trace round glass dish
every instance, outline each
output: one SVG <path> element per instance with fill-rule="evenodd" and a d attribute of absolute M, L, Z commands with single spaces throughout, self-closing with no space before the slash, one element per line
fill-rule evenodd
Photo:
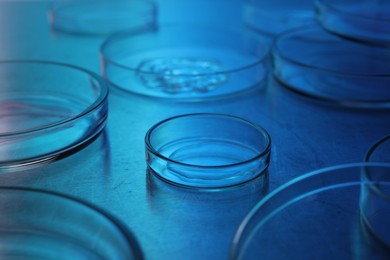
<path fill-rule="evenodd" d="M 350 38 L 368 42 L 387 45 L 390 44 L 390 2 L 387 0 L 361 0 L 357 1 L 351 0 L 316 0 L 315 3 L 320 23 L 328 30 L 334 33 Z"/>
<path fill-rule="evenodd" d="M 0 203 L 1 207 L 0 218 L 0 259 L 143 259 L 141 251 L 135 238 L 124 225 L 104 211 L 74 198 L 46 191 L 23 188 L 0 187 Z"/>
<path fill-rule="evenodd" d="M 289 0 L 276 0 L 270 1 L 246 0 L 243 7 L 244 15 L 243 15 L 246 26 L 255 30 L 272 38 L 284 31 L 294 28 L 314 23 L 315 21 L 315 12 L 312 0 L 297 0 L 293 1 Z"/>
<path fill-rule="evenodd" d="M 101 132 L 106 123 L 107 113 L 107 99 L 108 91 L 105 82 L 98 76 L 81 68 L 69 65 L 51 62 L 37 61 L 2 61 L 0 65 L 0 80 L 1 84 L 0 95 L 0 173 L 16 167 L 44 163 L 61 158 L 81 148 Z"/>
<path fill-rule="evenodd" d="M 147 133 L 145 138 L 146 148 L 146 162 L 150 169 L 165 180 L 175 184 L 203 188 L 216 188 L 232 186 L 254 179 L 267 169 L 270 159 L 271 142 L 270 137 L 264 129 L 248 121 L 234 116 L 218 114 L 190 114 L 169 118 L 153 126 Z"/>
<path fill-rule="evenodd" d="M 336 103 L 340 105 L 362 107 L 390 107 L 390 67 L 388 63 L 390 52 L 388 48 L 363 44 L 343 39 L 327 32 L 320 27 L 314 25 L 310 27 L 304 27 L 287 32 L 281 35 L 276 39 L 273 50 L 273 67 L 275 77 L 288 88 L 301 94 L 320 100 Z"/>
<path fill-rule="evenodd" d="M 269 194 L 254 207 L 240 225 L 234 237 L 229 259 L 388 259 L 390 255 L 389 248 L 379 242 L 377 238 L 368 228 L 362 219 L 366 210 L 383 201 L 378 196 L 368 199 L 366 191 L 377 185 L 390 188 L 390 164 L 368 163 L 358 163 L 322 169 L 299 177 L 281 186 Z M 375 181 L 369 181 L 364 177 L 366 170 L 377 177 Z M 388 219 L 381 218 L 381 225 L 388 225 Z"/>
<path fill-rule="evenodd" d="M 72 0 L 70 1 L 58 1 L 53 3 L 50 7 L 48 12 L 50 25 L 54 30 L 77 34 L 96 35 L 105 35 L 122 30 L 136 30 L 148 28 L 155 23 L 157 11 L 156 5 L 153 1 L 143 0 L 117 0 L 113 1 L 103 0 Z"/>
<path fill-rule="evenodd" d="M 212 98 L 233 95 L 263 86 L 266 80 L 268 60 L 268 50 L 266 46 L 262 45 L 257 35 L 249 32 L 237 32 L 214 28 L 204 27 L 165 25 L 139 34 L 129 33 L 118 33 L 108 38 L 101 48 L 102 59 L 102 72 L 106 80 L 113 86 L 126 92 L 152 97 L 190 101 L 197 101 Z"/>

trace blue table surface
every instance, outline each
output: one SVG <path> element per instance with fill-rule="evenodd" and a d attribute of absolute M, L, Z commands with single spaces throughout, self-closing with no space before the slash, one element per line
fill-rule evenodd
<path fill-rule="evenodd" d="M 109 117 L 106 129 L 91 145 L 73 155 L 51 164 L 29 170 L 0 174 L 0 185 L 32 187 L 51 190 L 76 196 L 106 209 L 125 223 L 138 239 L 146 259 L 226 259 L 233 234 L 241 220 L 264 194 L 293 178 L 310 171 L 333 165 L 362 161 L 364 154 L 373 143 L 390 132 L 390 111 L 346 108 L 322 103 L 300 96 L 286 89 L 270 77 L 268 85 L 264 88 L 248 94 L 220 100 L 190 103 L 170 102 L 131 95 L 125 95 L 112 91 L 109 98 Z M 266 128 L 272 139 L 272 152 L 268 175 L 245 187 L 208 193 L 179 188 L 163 182 L 147 172 L 144 153 L 144 135 L 151 126 L 161 120 L 174 115 L 195 112 L 207 112 L 232 114 L 252 121 Z M 47 19 L 47 2 L 10 2 L 0 2 L 0 59 L 39 59 L 59 61 L 78 65 L 99 73 L 99 60 L 98 47 L 103 39 L 54 33 L 50 29 Z M 215 22 L 234 27 L 241 24 L 241 0 L 227 1 L 189 1 L 185 2 L 162 0 L 160 4 L 160 22 Z"/>

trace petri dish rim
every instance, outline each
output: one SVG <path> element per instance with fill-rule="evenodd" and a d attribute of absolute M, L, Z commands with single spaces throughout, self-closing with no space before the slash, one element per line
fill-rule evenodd
<path fill-rule="evenodd" d="M 360 78 L 373 77 L 382 78 L 386 78 L 390 77 L 390 73 L 360 73 L 342 72 L 323 67 L 315 66 L 311 65 L 299 60 L 292 58 L 287 55 L 283 54 L 282 49 L 278 46 L 280 41 L 286 39 L 299 33 L 303 33 L 303 36 L 305 31 L 314 30 L 319 30 L 321 29 L 315 25 L 317 24 L 313 24 L 310 26 L 305 26 L 294 28 L 283 33 L 277 36 L 274 40 L 272 46 L 273 46 L 271 52 L 273 56 L 278 56 L 284 60 L 305 68 L 321 72 L 330 73 L 335 75 L 339 75 Z M 351 44 L 359 45 L 363 48 L 367 47 L 378 48 L 383 48 L 383 46 L 372 44 L 367 44 L 355 41 L 350 41 Z M 327 34 L 331 37 L 340 39 L 340 41 L 347 41 L 346 39 L 337 36 L 326 32 L 321 30 L 321 32 Z"/>
<path fill-rule="evenodd" d="M 166 161 L 172 163 L 186 167 L 201 169 L 220 169 L 238 166 L 246 164 L 255 161 L 259 159 L 270 151 L 271 147 L 271 138 L 267 131 L 263 128 L 245 119 L 236 116 L 224 114 L 212 113 L 196 113 L 192 114 L 188 114 L 180 115 L 168 118 L 159 122 L 151 127 L 147 132 L 145 136 L 145 142 L 147 150 L 149 151 L 157 157 Z M 189 164 L 174 160 L 164 156 L 154 149 L 150 141 L 151 134 L 155 130 L 160 126 L 172 120 L 189 117 L 203 117 L 201 116 L 212 117 L 216 117 L 239 121 L 248 125 L 256 129 L 260 133 L 262 134 L 266 143 L 265 148 L 256 156 L 246 160 L 232 164 L 216 165 L 211 166 L 203 165 Z"/>
<path fill-rule="evenodd" d="M 122 40 L 128 37 L 137 36 L 142 36 L 142 33 L 152 33 L 158 31 L 159 27 L 163 28 L 168 28 L 184 30 L 189 27 L 196 30 L 202 30 L 213 31 L 218 33 L 225 32 L 227 33 L 242 34 L 242 32 L 235 30 L 229 30 L 225 28 L 213 27 L 214 26 L 208 27 L 201 25 L 185 24 L 187 25 L 177 24 L 163 24 L 149 30 L 144 31 L 140 34 L 133 31 L 123 31 L 114 33 L 107 37 L 105 41 L 101 44 L 100 48 L 100 52 L 103 59 L 108 62 L 112 64 L 121 68 L 129 70 L 133 72 L 137 72 L 148 75 L 152 75 L 155 73 L 124 65 L 115 61 L 107 55 L 107 50 L 112 43 Z M 262 55 L 256 58 L 256 61 L 245 65 L 238 68 L 223 70 L 217 72 L 211 73 L 202 73 L 195 75 L 200 77 L 205 76 L 209 76 L 223 74 L 229 74 L 237 72 L 251 68 L 256 66 L 264 62 L 269 54 L 270 50 L 266 45 L 259 40 L 259 44 L 262 48 Z M 180 74 L 180 77 L 194 77 L 194 75 L 188 74 Z"/>
<path fill-rule="evenodd" d="M 26 192 L 38 194 L 44 196 L 50 196 L 56 199 L 65 200 L 82 206 L 88 209 L 97 214 L 102 216 L 110 222 L 123 236 L 133 252 L 136 258 L 141 260 L 144 259 L 143 254 L 140 247 L 138 242 L 134 235 L 121 221 L 108 212 L 102 208 L 96 205 L 94 205 L 88 202 L 67 194 L 41 189 L 25 187 L 1 186 L 0 188 L 0 192 L 5 190 L 9 191 L 13 191 Z"/>
<path fill-rule="evenodd" d="M 385 163 L 360 162 L 356 163 L 351 163 L 332 166 L 315 170 L 297 177 L 281 185 L 269 193 L 254 206 L 244 218 L 236 230 L 232 240 L 229 255 L 229 259 L 236 259 L 239 254 L 239 243 L 245 235 L 245 229 L 251 222 L 263 205 L 272 200 L 273 197 L 287 188 L 292 186 L 304 180 L 334 171 L 342 169 L 373 167 L 381 167 L 390 169 L 390 163 Z M 360 180 L 362 181 L 354 181 L 344 182 L 341 184 L 334 184 L 330 186 L 326 186 L 321 189 L 312 190 L 303 194 L 298 197 L 300 199 L 322 191 L 330 190 L 336 188 L 354 186 L 362 183 L 362 182 L 373 185 L 378 184 L 378 181 Z M 295 202 L 296 197 L 278 207 L 270 213 L 268 213 L 265 219 L 260 220 L 260 222 L 256 224 L 256 229 L 271 219 L 273 215 L 277 213 L 285 207 Z M 390 186 L 390 181 L 385 183 Z"/>
<path fill-rule="evenodd" d="M 0 137 L 8 137 L 21 136 L 25 134 L 37 133 L 48 129 L 53 128 L 76 121 L 76 120 L 85 116 L 89 114 L 102 104 L 107 100 L 109 91 L 106 82 L 102 79 L 95 73 L 74 65 L 57 62 L 52 61 L 34 60 L 7 60 L 5 61 L 0 61 L 0 65 L 3 64 L 18 64 L 16 63 L 25 64 L 36 64 L 51 65 L 65 68 L 84 73 L 99 82 L 101 92 L 97 99 L 79 114 L 73 116 L 66 119 L 60 120 L 54 123 L 48 124 L 42 126 L 29 129 L 24 131 L 25 130 L 4 133 L 0 133 Z"/>

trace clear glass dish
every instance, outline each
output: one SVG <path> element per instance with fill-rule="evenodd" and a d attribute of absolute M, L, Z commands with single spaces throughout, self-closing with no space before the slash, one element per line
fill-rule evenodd
<path fill-rule="evenodd" d="M 269 194 L 254 207 L 239 226 L 234 238 L 230 254 L 230 259 L 388 259 L 390 255 L 389 247 L 383 244 L 368 227 L 363 219 L 366 213 L 384 209 L 389 209 L 390 203 L 385 204 L 383 198 L 366 194 L 376 186 L 390 188 L 390 164 L 380 163 L 357 163 L 328 168 L 303 175 L 281 186 Z M 377 218 L 376 223 L 384 226 L 388 225 L 388 218 Z M 365 178 L 366 171 L 376 178 L 370 181 Z"/>
<path fill-rule="evenodd" d="M 390 56 L 388 48 L 349 41 L 327 32 L 320 27 L 315 25 L 308 27 L 302 27 L 282 34 L 276 39 L 273 50 L 274 75 L 286 87 L 298 93 L 320 100 L 332 102 L 340 105 L 373 108 L 390 107 L 390 67 L 388 63 Z"/>
<path fill-rule="evenodd" d="M 128 229 L 121 223 L 106 212 L 82 201 L 66 196 L 46 191 L 23 188 L 0 187 L 0 203 L 1 207 L 0 218 L 0 259 L 142 259 L 143 257 L 137 241 Z"/>
<path fill-rule="evenodd" d="M 31 167 L 38 164 L 46 163 L 66 156 L 80 149 L 94 139 L 105 127 L 107 115 L 107 99 L 108 91 L 105 82 L 98 76 L 81 68 L 69 65 L 51 62 L 37 61 L 5 61 L 0 63 L 0 144 L 0 173 L 18 167 Z"/>
<path fill-rule="evenodd" d="M 260 43 L 258 36 L 249 32 L 239 32 L 199 26 L 164 25 L 140 34 L 128 33 L 118 33 L 108 38 L 101 48 L 102 59 L 102 72 L 105 79 L 114 87 L 123 91 L 150 97 L 188 101 L 196 101 L 233 95 L 263 86 L 266 80 L 268 68 L 268 48 Z"/>
<path fill-rule="evenodd" d="M 170 118 L 156 124 L 148 131 L 145 138 L 146 148 L 146 161 L 149 168 L 165 180 L 174 184 L 202 188 L 215 188 L 231 186 L 246 182 L 258 176 L 266 170 L 270 161 L 271 139 L 267 132 L 262 128 L 248 121 L 234 116 L 217 114 L 190 114 Z"/>
<path fill-rule="evenodd" d="M 315 3 L 317 10 L 319 20 L 326 29 L 334 33 L 350 38 L 367 42 L 386 45 L 390 44 L 390 2 L 387 0 L 361 0 L 357 1 L 353 0 L 316 0 Z"/>
<path fill-rule="evenodd" d="M 72 0 L 70 1 L 55 1 L 50 7 L 48 12 L 50 25 L 54 30 L 59 31 L 76 34 L 95 35 L 105 35 L 123 30 L 141 30 L 149 27 L 155 23 L 157 12 L 157 8 L 154 1 L 144 0 L 117 0 L 113 1 L 103 0 Z"/>
<path fill-rule="evenodd" d="M 281 33 L 290 29 L 314 23 L 315 21 L 315 12 L 312 0 L 277 0 L 269 1 L 249 0 L 245 0 L 243 12 L 244 22 L 248 27 L 260 32 L 262 34 L 267 35 L 272 38 Z"/>

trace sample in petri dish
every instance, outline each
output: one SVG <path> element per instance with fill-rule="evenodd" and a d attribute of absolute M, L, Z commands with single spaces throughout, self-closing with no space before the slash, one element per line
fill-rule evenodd
<path fill-rule="evenodd" d="M 357 1 L 351 0 L 316 0 L 315 3 L 320 23 L 328 30 L 334 33 L 350 38 L 362 41 L 384 45 L 390 44 L 390 2 L 387 0 L 361 0 Z"/>
<path fill-rule="evenodd" d="M 303 175 L 281 186 L 269 194 L 257 204 L 245 218 L 238 228 L 233 240 L 229 259 L 389 259 L 390 255 L 389 248 L 378 240 L 374 233 L 369 230 L 363 219 L 365 208 L 375 207 L 379 197 L 366 200 L 366 191 L 378 185 L 383 187 L 390 188 L 390 163 L 355 163 L 327 168 Z M 377 178 L 373 181 L 366 180 L 363 175 L 367 171 Z M 376 219 L 383 226 L 388 224 L 388 218 Z M 387 200 L 387 210 L 390 204 Z"/>
<path fill-rule="evenodd" d="M 95 138 L 105 127 L 107 115 L 107 99 L 108 91 L 106 83 L 98 76 L 81 68 L 59 63 L 40 61 L 2 61 L 0 65 L 0 149 L 0 173 L 19 167 L 30 167 L 59 159 L 72 153 L 83 147 Z"/>
<path fill-rule="evenodd" d="M 378 239 L 390 249 L 390 227 L 387 222 L 390 218 L 390 187 L 383 185 L 377 184 L 371 186 L 365 190 L 364 200 L 362 203 L 363 218 L 369 230 L 373 232 Z M 390 135 L 387 135 L 378 141 L 370 148 L 365 157 L 365 162 L 381 162 L 390 163 Z M 380 176 L 367 170 L 364 176 L 369 181 L 375 182 L 387 176 Z"/>
<path fill-rule="evenodd" d="M 190 114 L 170 118 L 156 124 L 148 131 L 145 138 L 146 148 L 146 161 L 149 168 L 163 179 L 171 183 L 186 186 L 202 188 L 219 188 L 237 185 L 252 180 L 264 172 L 267 168 L 270 160 L 271 140 L 266 130 L 248 121 L 234 116 L 218 114 Z"/>
<path fill-rule="evenodd" d="M 71 197 L 47 191 L 24 188 L 6 187 L 0 187 L 0 203 L 1 207 L 0 218 L 0 259 L 143 259 L 142 253 L 137 241 L 130 231 L 120 222 L 105 211 L 92 205 Z"/>
<path fill-rule="evenodd" d="M 390 53 L 388 48 L 349 41 L 327 32 L 320 27 L 315 25 L 308 27 L 302 27 L 282 34 L 276 39 L 273 49 L 273 55 L 274 75 L 282 84 L 291 90 L 316 99 L 336 103 L 340 105 L 370 108 L 381 108 L 390 106 L 390 67 L 388 63 Z"/>
<path fill-rule="evenodd" d="M 123 91 L 144 96 L 185 101 L 196 101 L 233 95 L 264 86 L 268 69 L 268 48 L 262 44 L 258 36 L 249 32 L 237 32 L 214 28 L 173 25 L 165 25 L 139 34 L 129 33 L 118 33 L 108 38 L 101 48 L 102 59 L 102 72 L 105 79 L 114 87 Z"/>
<path fill-rule="evenodd" d="M 95 35 L 105 35 L 123 30 L 129 30 L 136 31 L 144 29 L 154 25 L 157 12 L 156 4 L 152 1 L 144 0 L 117 0 L 113 1 L 101 0 L 72 0 L 70 1 L 63 1 L 55 2 L 50 6 L 48 14 L 51 26 L 54 30 L 59 31 L 76 34 Z"/>
<path fill-rule="evenodd" d="M 290 29 L 310 24 L 316 21 L 315 12 L 312 0 L 297 0 L 293 1 L 289 0 L 276 0 L 270 1 L 246 0 L 243 9 L 244 14 L 243 16 L 246 26 L 272 38 L 281 33 Z"/>

